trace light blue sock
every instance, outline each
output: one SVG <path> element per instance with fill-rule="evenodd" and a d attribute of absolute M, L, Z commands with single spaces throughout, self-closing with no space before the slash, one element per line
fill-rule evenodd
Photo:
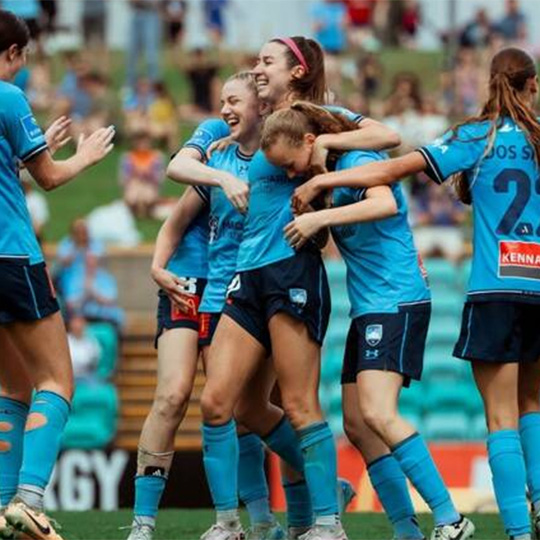
<path fill-rule="evenodd" d="M 310 495 L 316 523 L 319 517 L 338 516 L 337 485 L 337 461 L 335 444 L 332 433 L 326 422 L 318 422 L 298 431 L 301 446 L 304 459 L 304 472 Z"/>
<path fill-rule="evenodd" d="M 203 442 L 203 460 L 209 487 L 215 507 L 218 512 L 238 509 L 238 472 L 239 452 L 235 421 L 231 420 L 222 426 L 213 426 L 205 424 L 202 426 Z"/>
<path fill-rule="evenodd" d="M 21 467 L 23 454 L 23 445 L 25 425 L 29 410 L 29 406 L 25 403 L 5 397 L 0 397 L 0 424 L 3 426 L 0 432 L 0 503 L 3 507 L 8 504 L 16 493 L 19 482 L 19 472 Z"/>
<path fill-rule="evenodd" d="M 287 505 L 287 523 L 288 527 L 310 527 L 313 523 L 313 514 L 310 495 L 306 482 L 304 480 L 294 483 L 284 483 L 283 486 L 285 493 Z"/>
<path fill-rule="evenodd" d="M 135 498 L 134 513 L 135 517 L 150 517 L 155 519 L 157 515 L 160 501 L 168 479 L 164 476 L 149 476 L 137 476 L 135 480 Z"/>
<path fill-rule="evenodd" d="M 421 539 L 425 537 L 419 528 L 409 491 L 406 478 L 398 462 L 392 454 L 387 454 L 370 463 L 367 468 L 371 482 L 388 517 L 393 526 L 395 538 Z"/>
<path fill-rule="evenodd" d="M 22 465 L 19 480 L 19 485 L 36 486 L 42 490 L 46 488 L 53 470 L 59 451 L 63 431 L 69 415 L 70 405 L 62 396 L 53 392 L 43 390 L 36 393 L 29 411 L 29 418 L 34 412 L 44 416 L 47 421 L 42 425 L 26 431 L 24 436 Z"/>
<path fill-rule="evenodd" d="M 252 526 L 259 523 L 268 523 L 274 521 L 273 515 L 270 509 L 269 496 L 269 491 L 265 471 L 265 457 L 264 448 L 260 437 L 252 433 L 238 436 L 239 450 L 238 485 L 239 497 L 246 506 Z"/>
<path fill-rule="evenodd" d="M 510 536 L 517 536 L 531 533 L 531 528 L 526 497 L 526 478 L 525 463 L 519 435 L 517 430 L 508 429 L 489 433 L 487 447 L 495 494 L 501 516 L 506 532 Z"/>
<path fill-rule="evenodd" d="M 520 417 L 520 436 L 525 462 L 527 478 L 527 483 L 530 497 L 534 505 L 538 506 L 540 502 L 540 412 L 531 412 Z"/>
<path fill-rule="evenodd" d="M 284 416 L 269 434 L 262 438 L 266 445 L 294 470 L 302 474 L 304 471 L 304 460 L 297 433 L 292 426 L 287 418 Z"/>
<path fill-rule="evenodd" d="M 436 525 L 451 524 L 460 520 L 460 516 L 455 508 L 448 491 L 422 437 L 417 432 L 400 443 L 394 448 L 392 453 L 400 465 L 402 470 L 431 509 Z"/>

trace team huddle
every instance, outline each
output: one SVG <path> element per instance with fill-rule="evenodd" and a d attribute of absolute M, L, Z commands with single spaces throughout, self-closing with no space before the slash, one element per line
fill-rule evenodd
<path fill-rule="evenodd" d="M 484 402 L 489 433 L 487 445 L 495 495 L 506 532 L 511 539 L 531 539 L 532 528 L 526 493 L 532 500 L 532 524 L 540 533 L 540 334 L 537 327 L 540 299 L 540 180 L 540 126 L 533 112 L 539 88 L 534 62 L 522 49 L 503 49 L 492 58 L 488 98 L 479 115 L 456 126 L 438 140 L 405 156 L 389 160 L 384 151 L 400 144 L 399 135 L 380 123 L 327 102 L 323 54 L 316 41 L 302 37 L 275 38 L 263 45 L 253 71 L 234 74 L 223 85 L 221 116 L 203 122 L 170 162 L 166 175 L 188 186 L 158 235 L 151 274 L 160 287 L 157 318 L 158 382 L 154 403 L 140 435 L 134 515 L 129 540 L 151 540 L 174 452 L 174 435 L 186 412 L 200 355 L 207 377 L 201 398 L 204 467 L 217 518 L 200 540 L 346 540 L 340 515 L 355 494 L 349 483 L 337 477 L 335 440 L 322 414 L 318 394 L 322 348 L 332 301 L 321 253 L 331 234 L 346 265 L 351 324 L 346 343 L 341 381 L 345 433 L 366 461 L 370 480 L 399 540 L 425 539 L 416 518 L 407 482 L 412 483 L 434 515 L 433 540 L 465 540 L 475 533 L 474 523 L 458 512 L 421 435 L 398 413 L 401 388 L 420 378 L 431 309 L 430 292 L 407 219 L 407 204 L 398 180 L 423 170 L 439 184 L 452 176 L 460 200 L 472 204 L 474 214 L 473 263 L 461 331 L 453 355 L 471 362 L 475 380 Z M 112 149 L 113 128 L 101 129 L 79 144 L 75 156 L 60 162 L 50 157 L 61 143 L 67 120 L 61 119 L 42 135 L 23 94 L 8 82 L 25 63 L 29 30 L 8 11 L 0 11 L 0 272 L 0 345 L 8 354 L 0 360 L 0 503 L 0 538 L 61 539 L 43 510 L 43 495 L 55 463 L 73 389 L 69 354 L 59 309 L 30 222 L 17 174 L 21 162 L 43 188 L 53 189 L 104 158 Z M 264 467 L 265 447 L 279 455 L 287 504 L 286 525 L 279 522 L 271 511 Z M 244 532 L 239 517 L 239 500 L 246 506 L 251 526 Z"/>

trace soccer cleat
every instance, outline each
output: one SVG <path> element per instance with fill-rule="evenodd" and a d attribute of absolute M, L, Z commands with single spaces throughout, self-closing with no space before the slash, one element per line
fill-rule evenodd
<path fill-rule="evenodd" d="M 286 540 L 286 534 L 279 522 L 275 520 L 276 521 L 264 523 L 259 523 L 252 526 L 247 533 L 246 540 Z"/>
<path fill-rule="evenodd" d="M 430 540 L 465 540 L 474 536 L 475 530 L 475 525 L 467 518 L 462 515 L 460 520 L 452 524 L 443 525 L 439 525 L 435 527 L 431 535 Z"/>
<path fill-rule="evenodd" d="M 43 513 L 31 507 L 16 496 L 8 506 L 5 512 L 5 518 L 15 531 L 15 538 L 21 538 L 18 534 L 24 534 L 34 540 L 62 540 L 61 536 L 56 532 L 55 527 L 52 520 Z"/>
<path fill-rule="evenodd" d="M 245 534 L 239 522 L 227 523 L 218 522 L 214 525 L 200 537 L 200 540 L 245 540 Z"/>
<path fill-rule="evenodd" d="M 135 517 L 135 519 L 130 527 L 131 531 L 127 539 L 128 540 L 153 540 L 154 529 L 151 525 L 139 522 Z"/>
<path fill-rule="evenodd" d="M 310 527 L 308 526 L 289 526 L 288 529 L 287 540 L 298 540 L 305 534 L 309 531 Z"/>
<path fill-rule="evenodd" d="M 345 532 L 341 524 L 337 524 L 339 525 L 327 526 L 315 525 L 308 530 L 305 534 L 301 536 L 299 540 L 348 540 Z"/>
<path fill-rule="evenodd" d="M 342 478 L 338 478 L 338 509 L 340 515 L 344 513 L 349 505 L 356 495 L 356 493 L 351 483 L 347 480 Z"/>

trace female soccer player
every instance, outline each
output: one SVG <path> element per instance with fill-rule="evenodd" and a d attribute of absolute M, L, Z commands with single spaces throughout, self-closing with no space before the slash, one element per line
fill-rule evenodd
<path fill-rule="evenodd" d="M 531 531 L 525 491 L 526 482 L 532 499 L 537 529 L 540 506 L 540 368 L 537 361 L 540 356 L 540 336 L 537 323 L 540 299 L 540 248 L 538 218 L 540 211 L 540 185 L 538 179 L 538 166 L 540 155 L 540 127 L 533 111 L 538 92 L 538 81 L 534 60 L 521 49 L 509 48 L 496 53 L 491 62 L 488 97 L 479 116 L 470 118 L 433 143 L 403 157 L 315 177 L 296 192 L 294 200 L 300 209 L 322 190 L 336 186 L 367 187 L 391 183 L 410 174 L 426 171 L 438 184 L 456 174 L 456 187 L 462 200 L 472 202 L 474 214 L 473 261 L 467 300 L 464 309 L 461 333 L 454 351 L 455 356 L 471 361 L 474 377 L 484 402 L 489 433 L 487 446 L 496 498 L 507 534 L 514 538 L 529 538 Z"/>
<path fill-rule="evenodd" d="M 218 511 L 218 522 L 203 538 L 237 539 L 242 535 L 237 514 L 236 483 L 233 472 L 236 468 L 238 451 L 232 414 L 241 392 L 271 349 L 285 410 L 290 421 L 281 420 L 265 438 L 267 444 L 291 465 L 298 454 L 297 432 L 300 432 L 305 464 L 299 466 L 308 484 L 316 522 L 308 534 L 310 539 L 345 538 L 337 513 L 335 449 L 331 433 L 322 418 L 317 394 L 320 346 L 326 328 L 329 305 L 326 277 L 317 249 L 307 250 L 296 254 L 284 240 L 282 228 L 291 218 L 289 200 L 295 185 L 282 171 L 270 165 L 259 151 L 253 158 L 249 173 L 249 208 L 239 253 L 238 274 L 230 284 L 228 301 L 219 323 L 209 355 L 207 384 L 201 399 L 204 419 L 203 434 L 207 475 Z M 271 41 L 262 48 L 259 63 L 254 71 L 259 90 L 259 96 L 273 106 L 283 107 L 299 96 L 319 102 L 325 98 L 324 70 L 320 48 L 314 41 L 303 38 L 285 38 Z M 386 128 L 372 127 L 341 134 L 343 145 L 362 146 L 377 144 Z M 263 425 L 270 425 L 269 415 L 258 414 L 258 425 L 248 427 L 265 436 Z M 328 144 L 338 142 L 333 138 Z"/>
<path fill-rule="evenodd" d="M 394 527 L 396 538 L 424 538 L 417 523 L 405 480 L 407 475 L 433 511 L 436 525 L 432 538 L 468 538 L 475 532 L 472 523 L 458 514 L 422 439 L 398 413 L 398 399 L 402 386 L 408 386 L 411 379 L 420 379 L 423 363 L 423 356 L 431 309 L 430 293 L 423 276 L 407 219 L 406 205 L 400 186 L 396 184 L 391 189 L 385 186 L 366 189 L 337 188 L 332 193 L 332 208 L 308 213 L 298 217 L 285 228 L 287 240 L 298 250 L 322 228 L 330 227 L 347 267 L 347 282 L 352 321 L 348 336 L 342 376 L 344 419 L 347 435 L 364 455 L 372 482 Z M 265 121 L 261 147 L 270 161 L 288 171 L 291 177 L 308 174 L 315 140 L 321 133 L 337 133 L 354 127 L 346 118 L 335 115 L 320 107 L 304 102 L 297 102 L 289 109 L 276 112 Z M 328 163 L 337 171 L 384 159 L 380 153 L 371 151 L 353 151 L 334 155 Z"/>
<path fill-rule="evenodd" d="M 113 148 L 114 128 L 100 129 L 85 140 L 80 140 L 75 155 L 64 161 L 54 161 L 47 148 L 47 144 L 23 93 L 9 82 L 26 63 L 29 32 L 24 22 L 8 11 L 0 10 L 0 193 L 0 269 L 2 276 L 0 283 L 0 337 L 3 351 L 14 351 L 10 356 L 2 355 L 0 374 L 2 390 L 0 420 L 12 428 L 1 433 L 0 441 L 3 450 L 1 460 L 3 474 L 11 474 L 11 484 L 18 484 L 17 492 L 5 512 L 5 518 L 10 525 L 37 539 L 53 539 L 60 538 L 43 512 L 43 493 L 49 481 L 58 452 L 62 433 L 68 416 L 73 388 L 71 363 L 64 326 L 39 245 L 34 234 L 18 177 L 17 162 L 22 162 L 41 187 L 49 191 L 69 182 L 85 169 L 102 160 Z M 36 391 L 29 408 L 31 389 Z"/>
<path fill-rule="evenodd" d="M 160 229 L 157 239 L 152 265 L 152 278 L 160 286 L 157 319 L 156 345 L 158 352 L 158 380 L 153 404 L 144 425 L 140 436 L 135 483 L 135 497 L 134 518 L 128 540 L 150 540 L 153 536 L 159 503 L 164 490 L 174 455 L 174 436 L 185 415 L 193 387 L 199 354 L 198 335 L 200 322 L 199 305 L 206 282 L 207 273 L 208 221 L 208 192 L 188 188 L 177 204 L 173 212 Z"/>

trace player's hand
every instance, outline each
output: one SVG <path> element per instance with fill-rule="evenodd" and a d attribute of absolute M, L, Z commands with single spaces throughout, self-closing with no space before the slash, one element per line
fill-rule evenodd
<path fill-rule="evenodd" d="M 54 155 L 58 150 L 66 145 L 71 139 L 68 133 L 72 120 L 65 116 L 61 116 L 53 122 L 45 132 L 44 135 L 46 141 L 51 155 Z"/>
<path fill-rule="evenodd" d="M 106 157 L 112 150 L 114 146 L 112 142 L 115 135 L 115 129 L 113 125 L 106 128 L 101 128 L 93 132 L 90 136 L 86 137 L 82 134 L 79 138 L 77 149 L 77 154 L 83 158 L 86 166 L 94 165 Z"/>
<path fill-rule="evenodd" d="M 245 182 L 232 175 L 224 175 L 220 180 L 220 184 L 226 196 L 236 210 L 243 214 L 247 213 L 249 197 L 249 185 Z"/>
<path fill-rule="evenodd" d="M 230 136 L 227 136 L 212 143 L 208 149 L 206 155 L 207 159 L 210 159 L 215 151 L 223 151 L 234 142 Z"/>
<path fill-rule="evenodd" d="M 183 312 L 190 312 L 192 305 L 189 301 L 188 295 L 186 292 L 187 283 L 176 275 L 163 268 L 153 268 L 151 273 L 153 279 L 160 288 L 165 292 L 172 302 L 178 306 Z"/>
<path fill-rule="evenodd" d="M 316 213 L 308 213 L 298 216 L 291 222 L 285 226 L 284 231 L 285 237 L 291 246 L 295 249 L 301 248 L 313 235 L 317 234 L 322 227 L 322 225 Z"/>
<path fill-rule="evenodd" d="M 291 202 L 294 211 L 298 214 L 302 214 L 309 211 L 310 203 L 322 192 L 322 188 L 319 186 L 318 181 L 319 176 L 315 176 L 295 189 Z"/>

